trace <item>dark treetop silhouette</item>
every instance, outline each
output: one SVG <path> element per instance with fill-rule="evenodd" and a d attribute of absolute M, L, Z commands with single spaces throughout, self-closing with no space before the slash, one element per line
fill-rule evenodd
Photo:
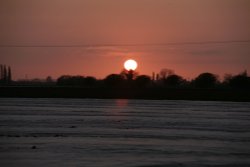
<path fill-rule="evenodd" d="M 8 68 L 6 65 L 0 65 L 0 75 L 1 73 L 0 78 L 0 85 L 10 85 L 12 80 L 12 74 L 10 65 Z"/>
<path fill-rule="evenodd" d="M 198 100 L 219 100 L 242 101 L 250 101 L 250 78 L 245 71 L 237 75 L 226 75 L 223 81 L 220 81 L 217 75 L 207 72 L 201 74 L 190 81 L 176 74 L 172 70 L 162 69 L 155 79 L 155 73 L 152 78 L 146 75 L 139 75 L 138 72 L 131 70 L 124 70 L 119 74 L 111 74 L 103 79 L 99 80 L 91 76 L 83 77 L 85 76 L 74 76 L 64 75 L 58 78 L 57 81 L 53 81 L 51 77 L 48 77 L 44 82 L 35 80 L 23 82 L 24 81 L 11 81 L 11 67 L 7 70 L 6 66 L 1 65 L 1 97 L 65 97 L 88 98 L 132 98 L 155 99 L 175 99 Z"/>

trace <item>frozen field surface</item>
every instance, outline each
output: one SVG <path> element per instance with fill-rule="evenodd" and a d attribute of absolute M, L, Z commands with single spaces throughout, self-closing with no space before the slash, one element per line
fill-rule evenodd
<path fill-rule="evenodd" d="M 19 167 L 24 166 L 45 167 L 76 167 L 180 167 L 250 167 L 250 103 L 228 102 L 177 101 L 157 100 L 136 100 L 114 99 L 105 100 L 97 99 L 50 99 L 0 98 L 0 167 Z"/>

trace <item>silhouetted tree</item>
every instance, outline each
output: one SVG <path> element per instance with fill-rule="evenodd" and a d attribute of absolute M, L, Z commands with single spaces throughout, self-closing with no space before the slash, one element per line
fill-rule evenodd
<path fill-rule="evenodd" d="M 84 84 L 84 80 L 86 79 L 82 76 L 71 76 L 66 75 L 59 77 L 57 80 L 57 84 L 63 86 L 83 86 Z"/>
<path fill-rule="evenodd" d="M 224 77 L 224 81 L 223 79 L 224 84 L 229 84 L 229 83 L 233 76 L 232 74 L 225 74 Z"/>
<path fill-rule="evenodd" d="M 5 85 L 7 85 L 11 84 L 12 79 L 12 75 L 11 68 L 10 66 L 6 67 L 6 65 L 0 65 L 0 84 Z"/>
<path fill-rule="evenodd" d="M 85 78 L 82 76 L 73 76 L 71 79 L 71 81 L 72 85 L 77 86 L 83 86 L 85 82 Z"/>
<path fill-rule="evenodd" d="M 4 75 L 3 72 L 4 74 L 3 70 L 4 72 L 3 65 L 0 65 L 0 72 L 1 70 L 0 75 L 0 80 L 3 80 L 4 76 Z"/>
<path fill-rule="evenodd" d="M 156 78 L 155 72 L 152 72 L 152 80 L 153 82 L 157 79 Z"/>
<path fill-rule="evenodd" d="M 49 83 L 53 82 L 53 80 L 51 76 L 49 76 L 46 78 L 46 82 Z"/>
<path fill-rule="evenodd" d="M 123 84 L 125 80 L 123 76 L 118 74 L 111 74 L 107 76 L 104 80 L 105 85 L 113 87 L 118 87 L 123 85 L 121 84 Z"/>
<path fill-rule="evenodd" d="M 57 79 L 57 84 L 61 86 L 69 85 L 70 76 L 68 75 L 64 75 L 60 77 Z"/>
<path fill-rule="evenodd" d="M 250 77 L 247 76 L 247 72 L 245 71 L 243 72 L 242 73 L 235 76 L 232 76 L 229 80 L 229 85 L 234 88 L 250 88 Z"/>
<path fill-rule="evenodd" d="M 140 75 L 136 77 L 135 81 L 135 85 L 138 87 L 143 87 L 147 86 L 151 83 L 151 79 L 150 76 L 144 75 Z"/>
<path fill-rule="evenodd" d="M 3 71 L 3 80 L 6 85 L 7 81 L 7 77 L 8 79 L 7 74 L 8 76 L 6 66 L 4 64 Z"/>
<path fill-rule="evenodd" d="M 164 84 L 167 86 L 172 87 L 177 87 L 183 84 L 185 80 L 180 76 L 178 75 L 172 74 L 174 75 L 170 75 L 164 80 Z"/>
<path fill-rule="evenodd" d="M 159 74 L 160 75 L 160 79 L 164 79 L 163 80 L 167 78 L 169 75 L 173 75 L 174 73 L 174 71 L 170 69 L 165 68 L 161 70 Z"/>
<path fill-rule="evenodd" d="M 129 70 L 129 71 L 124 69 L 123 71 L 122 69 L 122 72 L 120 74 L 123 78 L 129 81 L 131 81 L 135 79 L 136 77 L 137 75 L 138 77 L 138 73 L 137 72 L 133 70 Z"/>
<path fill-rule="evenodd" d="M 194 83 L 196 87 L 201 88 L 211 88 L 215 86 L 219 81 L 218 82 L 218 77 L 214 74 L 206 72 L 207 73 L 204 73 L 200 74 L 196 79 L 195 77 Z"/>
<path fill-rule="evenodd" d="M 233 75 L 231 74 L 225 74 L 223 78 L 223 80 L 221 84 L 221 86 L 225 88 L 229 88 L 230 87 L 230 83 L 229 85 L 231 78 L 232 80 Z"/>
<path fill-rule="evenodd" d="M 0 80 L 0 84 L 5 85 L 9 84 L 8 83 L 8 75 L 6 65 L 1 65 L 1 73 Z"/>
<path fill-rule="evenodd" d="M 97 81 L 97 79 L 96 78 L 91 76 L 87 76 L 84 81 L 84 85 L 89 87 L 94 86 L 96 85 Z"/>
<path fill-rule="evenodd" d="M 7 84 L 11 84 L 12 80 L 12 76 L 11 67 L 8 67 L 7 78 Z"/>

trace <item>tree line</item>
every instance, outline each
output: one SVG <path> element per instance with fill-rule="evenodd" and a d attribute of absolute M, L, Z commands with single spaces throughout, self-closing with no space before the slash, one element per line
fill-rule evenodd
<path fill-rule="evenodd" d="M 94 88 L 98 87 L 103 88 L 107 87 L 110 88 L 229 88 L 246 89 L 250 89 L 250 78 L 247 73 L 247 71 L 244 71 L 236 75 L 226 74 L 223 80 L 220 80 L 218 75 L 209 72 L 205 72 L 200 74 L 196 77 L 190 80 L 188 80 L 177 74 L 175 74 L 173 70 L 169 69 L 163 69 L 157 74 L 153 73 L 152 76 L 144 75 L 140 75 L 135 71 L 128 71 L 124 69 L 118 74 L 111 74 L 107 75 L 104 79 L 97 79 L 92 76 L 86 76 L 74 75 L 76 76 L 68 75 L 64 75 L 60 76 L 57 80 L 53 80 L 49 75 L 45 81 L 37 80 L 28 80 L 12 81 L 12 74 L 11 67 L 4 65 L 0 65 L 0 85 L 6 86 L 10 85 L 17 86 L 33 86 L 62 86 L 81 87 Z"/>
<path fill-rule="evenodd" d="M 11 67 L 9 66 L 7 67 L 6 65 L 2 65 L 1 63 L 0 68 L 0 85 L 10 85 L 12 81 L 12 76 Z"/>
<path fill-rule="evenodd" d="M 191 80 L 187 80 L 181 76 L 174 73 L 173 70 L 164 69 L 158 74 L 153 74 L 152 76 L 144 75 L 140 75 L 134 71 L 128 71 L 124 70 L 119 74 L 111 74 L 107 76 L 103 79 L 99 80 L 94 77 L 90 76 L 85 77 L 83 76 L 77 76 L 63 75 L 57 79 L 57 86 L 68 86 L 91 87 L 99 87 L 122 88 L 144 88 L 148 87 L 148 88 L 152 87 L 167 88 L 231 88 L 250 89 L 250 78 L 247 73 L 247 71 L 242 72 L 236 75 L 231 75 L 227 74 L 224 78 L 224 80 L 220 81 L 218 75 L 212 73 L 206 72 L 200 74 L 195 78 Z"/>

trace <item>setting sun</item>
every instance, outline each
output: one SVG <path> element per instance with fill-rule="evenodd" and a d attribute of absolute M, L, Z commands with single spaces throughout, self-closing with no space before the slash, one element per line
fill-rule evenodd
<path fill-rule="evenodd" d="M 129 71 L 132 70 L 134 71 L 137 67 L 138 66 L 136 61 L 132 59 L 128 59 L 130 60 L 125 61 L 124 66 L 125 69 Z"/>

